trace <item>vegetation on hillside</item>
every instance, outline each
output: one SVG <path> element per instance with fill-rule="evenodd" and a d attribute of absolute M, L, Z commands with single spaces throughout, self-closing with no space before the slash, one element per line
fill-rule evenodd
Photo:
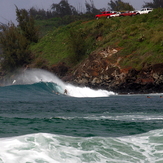
<path fill-rule="evenodd" d="M 115 60 L 121 56 L 121 61 L 120 63 L 122 67 L 127 67 L 131 66 L 135 68 L 141 68 L 145 64 L 150 64 L 159 63 L 163 62 L 163 25 L 162 27 L 163 19 L 163 9 L 161 8 L 159 9 L 155 9 L 152 13 L 143 15 L 138 15 L 134 17 L 120 17 L 109 19 L 104 19 L 85 21 L 77 21 L 66 26 L 58 28 L 55 30 L 49 33 L 39 41 L 39 43 L 31 47 L 32 51 L 40 57 L 48 61 L 48 64 L 51 65 L 58 63 L 59 61 L 63 61 L 70 65 L 75 64 L 84 58 L 88 56 L 92 52 L 101 50 L 109 47 L 121 49 L 114 57 Z M 78 61 L 75 63 L 74 60 Z"/>
<path fill-rule="evenodd" d="M 98 51 L 110 47 L 121 49 L 112 59 L 122 58 L 120 64 L 124 67 L 131 66 L 135 68 L 140 68 L 145 64 L 153 64 L 162 62 L 163 48 L 163 29 L 162 25 L 163 19 L 163 13 L 162 8 L 155 9 L 151 14 L 130 17 L 94 20 L 94 15 L 105 9 L 96 9 L 92 0 L 88 4 L 87 0 L 85 3 L 86 11 L 78 10 L 69 4 L 67 0 L 62 0 L 57 4 L 51 4 L 51 10 L 47 11 L 40 9 L 31 8 L 30 10 L 20 9 L 20 10 L 16 7 L 18 26 L 15 26 L 12 22 L 7 25 L 2 25 L 1 28 L 3 32 L 0 32 L 0 42 L 2 50 L 1 56 L 1 68 L 4 70 L 10 71 L 30 63 L 34 67 L 49 67 L 60 62 L 64 62 L 69 66 L 73 67 L 94 51 Z M 126 3 L 121 0 L 111 0 L 108 4 L 108 10 L 133 10 L 134 8 L 128 3 Z M 153 3 L 145 3 L 145 7 L 158 6 L 162 7 L 162 2 L 158 0 L 154 0 Z M 40 30 L 39 32 L 36 24 L 40 26 Z"/>

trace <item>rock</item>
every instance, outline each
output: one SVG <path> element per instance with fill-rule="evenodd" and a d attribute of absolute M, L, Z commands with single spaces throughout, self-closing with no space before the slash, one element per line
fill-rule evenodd
<path fill-rule="evenodd" d="M 78 83 L 84 85 L 88 83 L 88 80 L 84 78 L 80 80 L 79 79 Z"/>
<path fill-rule="evenodd" d="M 163 64 L 154 64 L 156 65 L 145 64 L 141 70 L 137 70 L 131 67 L 121 69 L 120 64 L 119 64 L 122 59 L 121 57 L 117 57 L 116 61 L 113 56 L 121 49 L 115 49 L 107 48 L 99 52 L 95 52 L 89 55 L 89 57 L 79 65 L 72 75 L 71 82 L 76 82 L 74 83 L 81 85 L 85 85 L 94 88 L 100 88 L 119 93 L 146 93 L 163 92 Z"/>
<path fill-rule="evenodd" d="M 65 65 L 67 64 L 65 62 L 61 62 L 56 65 L 54 65 L 51 67 L 51 71 L 57 75 L 57 76 L 61 77 L 65 76 L 69 69 L 69 67 Z"/>
<path fill-rule="evenodd" d="M 159 79 L 159 75 L 157 73 L 153 73 L 153 75 L 152 75 L 155 80 L 158 80 Z"/>

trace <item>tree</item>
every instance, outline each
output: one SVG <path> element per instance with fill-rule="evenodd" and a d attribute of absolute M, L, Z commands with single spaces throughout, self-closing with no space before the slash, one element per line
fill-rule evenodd
<path fill-rule="evenodd" d="M 125 10 L 130 11 L 134 10 L 133 6 L 128 3 L 126 3 L 121 0 L 111 0 L 109 4 L 108 2 L 109 8 L 109 10 L 116 11 L 121 11 Z"/>
<path fill-rule="evenodd" d="M 3 52 L 1 55 L 1 56 L 3 59 L 1 63 L 1 65 L 4 70 L 8 70 L 10 71 L 15 69 L 16 68 L 21 67 L 25 64 L 28 64 L 31 58 L 30 53 L 29 49 L 28 51 L 29 42 L 21 33 L 21 32 L 13 23 L 9 23 L 6 27 L 6 25 L 2 25 L 1 28 L 2 28 L 2 32 L 0 32 L 0 44 Z"/>
<path fill-rule="evenodd" d="M 94 4 L 93 0 L 90 0 L 90 5 L 86 0 L 85 3 L 86 9 L 86 13 L 91 14 L 98 14 L 99 12 L 98 8 L 97 10 Z"/>
<path fill-rule="evenodd" d="M 56 16 L 63 16 L 61 17 L 68 15 L 76 15 L 77 13 L 76 9 L 74 8 L 76 7 L 71 6 L 68 2 L 68 0 L 62 0 L 58 3 L 60 4 L 53 4 L 51 5 L 51 9 L 52 9 Z"/>
<path fill-rule="evenodd" d="M 5 70 L 10 71 L 20 67 L 22 67 L 26 64 L 29 64 L 31 60 L 31 54 L 29 48 L 30 43 L 35 42 L 37 42 L 39 37 L 38 36 L 38 30 L 35 26 L 33 17 L 24 9 L 19 10 L 16 6 L 16 13 L 18 24 L 18 26 L 16 26 L 12 23 L 10 23 L 7 25 L 1 25 L 2 32 L 1 30 L 0 35 L 0 45 L 2 49 L 1 59 L 2 58 L 3 59 L 1 63 L 2 68 Z"/>
<path fill-rule="evenodd" d="M 147 7 L 156 8 L 163 8 L 163 0 L 153 0 L 153 2 L 145 2 L 145 6 L 144 4 L 143 7 Z"/>
<path fill-rule="evenodd" d="M 23 9 L 19 10 L 16 5 L 16 14 L 17 18 L 16 19 L 18 23 L 18 26 L 22 32 L 22 33 L 25 37 L 25 38 L 31 42 L 33 42 L 37 43 L 39 38 L 38 28 L 35 25 L 34 18 L 26 11 L 28 10 Z"/>

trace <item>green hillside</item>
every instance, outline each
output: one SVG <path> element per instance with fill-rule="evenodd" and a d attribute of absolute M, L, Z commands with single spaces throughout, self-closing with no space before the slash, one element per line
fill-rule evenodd
<path fill-rule="evenodd" d="M 143 15 L 139 15 L 132 17 L 119 17 L 108 19 L 104 19 L 85 21 L 77 21 L 65 26 L 54 28 L 53 24 L 51 21 L 52 26 L 48 27 L 49 32 L 45 36 L 40 39 L 39 43 L 31 45 L 31 49 L 36 58 L 33 64 L 34 66 L 41 67 L 45 65 L 49 67 L 63 61 L 69 66 L 72 67 L 76 65 L 94 51 L 99 51 L 108 47 L 120 49 L 119 52 L 111 59 L 115 60 L 120 57 L 122 58 L 120 63 L 121 67 L 131 67 L 139 69 L 145 64 L 149 64 L 162 63 L 163 61 L 163 9 L 155 9 L 154 11 L 148 14 Z M 41 30 L 47 30 L 45 28 Z M 47 22 L 48 25 L 48 19 Z"/>

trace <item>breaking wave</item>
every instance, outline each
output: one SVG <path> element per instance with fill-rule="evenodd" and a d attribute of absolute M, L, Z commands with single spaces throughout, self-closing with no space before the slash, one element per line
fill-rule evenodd
<path fill-rule="evenodd" d="M 83 87 L 75 86 L 71 84 L 68 84 L 59 79 L 58 77 L 51 73 L 47 71 L 39 69 L 31 69 L 27 70 L 22 73 L 15 75 L 13 79 L 9 83 L 8 85 L 24 85 L 39 84 L 40 87 L 44 86 L 44 89 L 48 89 L 48 90 L 56 93 L 63 94 L 65 93 L 65 90 L 67 90 L 66 95 L 74 97 L 107 97 L 111 95 L 115 95 L 115 93 L 113 92 L 108 91 L 99 89 L 97 90 L 92 89 L 88 87 Z M 40 85 L 41 84 L 43 85 Z M 37 86 L 38 88 L 38 85 Z M 45 88 L 46 87 L 48 88 Z"/>

